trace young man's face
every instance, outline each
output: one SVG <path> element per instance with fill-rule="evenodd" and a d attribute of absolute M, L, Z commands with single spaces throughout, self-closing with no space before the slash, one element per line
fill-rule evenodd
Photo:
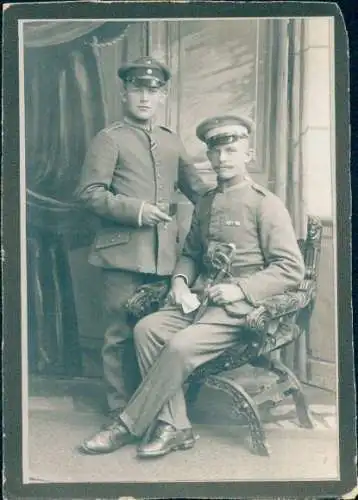
<path fill-rule="evenodd" d="M 124 94 L 126 104 L 127 112 L 136 119 L 142 121 L 148 121 L 154 116 L 161 101 L 163 100 L 164 96 L 163 92 L 161 88 L 150 88 L 143 86 L 137 86 L 131 83 L 127 83 L 125 87 Z"/>
<path fill-rule="evenodd" d="M 249 146 L 248 138 L 244 138 L 239 138 L 236 142 L 224 145 L 215 146 L 208 150 L 207 154 L 213 168 L 216 173 L 219 180 L 228 180 L 239 175 L 246 175 L 246 165 Z"/>

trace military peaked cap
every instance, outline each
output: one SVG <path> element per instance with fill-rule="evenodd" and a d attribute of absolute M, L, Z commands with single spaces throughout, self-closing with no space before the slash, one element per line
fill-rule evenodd
<path fill-rule="evenodd" d="M 125 82 L 133 83 L 138 86 L 145 86 L 151 88 L 158 88 L 166 84 L 171 77 L 171 73 L 168 67 L 162 63 L 151 57 L 142 57 L 132 62 L 122 65 L 118 70 L 118 76 Z"/>
<path fill-rule="evenodd" d="M 222 144 L 228 144 L 234 142 L 240 138 L 247 137 L 249 136 L 253 128 L 253 122 L 248 118 L 240 116 L 233 116 L 227 115 L 225 116 L 218 116 L 207 119 L 202 122 L 197 126 L 196 133 L 197 137 L 202 141 L 206 143 L 209 148 Z"/>

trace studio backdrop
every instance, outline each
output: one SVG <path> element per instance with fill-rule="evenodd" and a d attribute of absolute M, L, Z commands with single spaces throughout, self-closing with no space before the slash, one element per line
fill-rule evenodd
<path fill-rule="evenodd" d="M 101 376 L 100 350 L 103 336 L 100 281 L 98 270 L 87 264 L 88 249 L 98 221 L 79 208 L 74 197 L 84 157 L 91 140 L 101 128 L 123 117 L 117 68 L 124 62 L 148 54 L 167 63 L 173 74 L 168 91 L 168 98 L 160 114 L 161 123 L 178 132 L 207 185 L 216 183 L 202 145 L 195 137 L 195 126 L 205 117 L 227 113 L 245 113 L 257 123 L 251 144 L 252 159 L 248 169 L 254 179 L 280 196 L 290 212 L 298 238 L 305 236 L 307 214 L 323 216 L 325 228 L 321 266 L 329 267 L 333 257 L 333 214 L 329 199 L 323 209 L 312 202 L 310 186 L 315 159 L 312 144 L 317 136 L 310 112 L 310 101 L 315 92 L 324 101 L 326 122 L 319 125 L 320 137 L 331 138 L 329 74 L 324 71 L 315 88 L 312 70 L 318 48 L 325 58 L 330 50 L 330 31 L 315 45 L 312 35 L 318 28 L 310 19 L 244 19 L 218 20 L 194 19 L 184 21 L 114 22 L 67 21 L 29 22 L 23 26 L 24 57 L 25 131 L 27 204 L 29 359 L 31 373 L 94 376 Z M 333 279 L 323 270 L 320 274 L 320 293 L 309 338 L 302 337 L 297 345 L 284 353 L 286 360 L 302 380 L 334 389 L 335 353 L 335 333 Z M 180 245 L 185 237 L 193 207 L 179 193 Z"/>

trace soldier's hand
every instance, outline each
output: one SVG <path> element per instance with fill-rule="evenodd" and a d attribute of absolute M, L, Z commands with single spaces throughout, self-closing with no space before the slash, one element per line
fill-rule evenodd
<path fill-rule="evenodd" d="M 232 303 L 244 299 L 245 297 L 240 287 L 234 284 L 218 284 L 209 288 L 208 293 L 210 298 L 214 303 L 218 305 L 222 305 Z"/>
<path fill-rule="evenodd" d="M 142 225 L 147 226 L 153 226 L 159 223 L 164 222 L 169 222 L 173 219 L 165 213 L 156 206 L 149 203 L 144 203 L 142 213 Z"/>

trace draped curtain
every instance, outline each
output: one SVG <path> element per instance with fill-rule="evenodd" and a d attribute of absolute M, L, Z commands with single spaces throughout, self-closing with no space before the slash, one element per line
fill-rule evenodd
<path fill-rule="evenodd" d="M 305 205 L 302 186 L 303 178 L 303 170 L 301 148 L 302 109 L 303 90 L 302 83 L 302 62 L 303 26 L 304 20 L 273 20 L 271 28 L 273 33 L 272 40 L 272 89 L 271 93 L 270 116 L 268 127 L 270 134 L 266 146 L 269 159 L 269 188 L 281 198 L 290 212 L 297 238 L 306 238 L 306 222 Z M 307 380 L 307 356 L 306 339 L 303 334 L 295 344 L 284 349 L 282 355 L 288 366 L 295 371 L 301 380 Z"/>
<path fill-rule="evenodd" d="M 145 35 L 143 27 L 144 23 L 108 23 L 72 22 L 58 22 L 24 26 L 25 62 L 24 80 L 25 88 L 26 153 L 27 186 L 30 191 L 62 201 L 71 202 L 77 185 L 81 166 L 90 141 L 99 130 L 106 125 L 121 118 L 122 112 L 119 80 L 117 76 L 117 69 L 122 62 L 145 53 Z M 76 34 L 82 37 L 75 38 Z"/>
<path fill-rule="evenodd" d="M 98 55 L 92 43 L 94 39 L 105 45 L 119 37 L 127 24 L 122 22 L 69 22 L 56 21 L 23 23 L 24 54 L 25 149 L 26 155 L 28 296 L 29 329 L 28 334 L 30 370 L 39 372 L 77 374 L 81 372 L 81 357 L 79 345 L 77 309 L 74 293 L 74 276 L 71 267 L 70 256 L 72 249 L 87 246 L 92 237 L 95 225 L 93 219 L 76 206 L 74 196 L 85 154 L 91 139 L 108 122 L 108 109 L 104 96 L 111 92 L 118 62 L 112 59 L 112 66 L 103 71 L 99 64 Z M 121 109 L 113 110 L 113 118 L 120 119 Z"/>
<path fill-rule="evenodd" d="M 25 56 L 25 72 L 26 168 L 27 184 L 28 188 L 43 195 L 63 201 L 72 201 L 84 156 L 90 140 L 93 136 L 104 124 L 104 114 L 100 98 L 101 94 L 95 58 L 91 46 L 85 46 L 81 49 L 68 53 L 66 49 L 30 49 Z"/>
<path fill-rule="evenodd" d="M 302 54 L 300 48 L 302 41 L 301 27 L 304 20 L 273 20 L 271 26 L 272 34 L 272 62 L 271 101 L 269 109 L 269 120 L 267 126 L 268 131 L 267 138 L 267 153 L 269 157 L 268 165 L 269 171 L 269 188 L 282 199 L 290 213 L 298 239 L 305 236 L 305 223 L 304 204 L 302 188 L 302 181 L 303 173 L 300 143 L 302 106 L 301 61 Z"/>
<path fill-rule="evenodd" d="M 24 45 L 28 48 L 37 48 L 53 46 L 70 42 L 90 33 L 95 29 L 103 25 L 103 22 L 85 21 L 66 21 L 57 20 L 53 21 L 28 21 L 24 23 Z"/>

